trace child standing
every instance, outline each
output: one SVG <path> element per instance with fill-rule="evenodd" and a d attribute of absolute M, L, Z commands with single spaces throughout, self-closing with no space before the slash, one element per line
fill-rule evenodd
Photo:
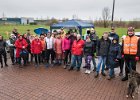
<path fill-rule="evenodd" d="M 89 36 L 87 36 L 86 39 L 86 41 L 84 45 L 84 49 L 85 63 L 85 67 L 86 69 L 85 74 L 90 74 L 91 70 L 90 72 L 91 68 L 91 63 L 90 65 L 92 58 L 93 60 L 95 48 L 94 47 L 94 42 L 91 41 Z"/>

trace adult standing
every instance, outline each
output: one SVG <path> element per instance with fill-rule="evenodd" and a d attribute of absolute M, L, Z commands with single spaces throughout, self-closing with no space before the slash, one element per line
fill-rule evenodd
<path fill-rule="evenodd" d="M 22 58 L 24 62 L 23 65 L 25 66 L 27 63 L 27 52 L 28 54 L 27 49 L 28 44 L 25 39 L 24 40 L 22 35 L 20 35 L 18 39 L 17 39 L 15 43 L 16 51 L 16 58 L 18 59 L 19 67 L 21 67 L 21 58 Z"/>
<path fill-rule="evenodd" d="M 52 38 L 50 33 L 48 33 L 46 39 L 45 37 L 46 47 L 46 54 L 47 66 L 48 66 L 50 58 L 50 54 L 51 56 L 51 64 L 55 64 L 53 63 L 54 61 L 54 55 L 55 57 L 54 48 L 54 41 L 53 36 Z"/>
<path fill-rule="evenodd" d="M 74 67 L 77 66 L 77 71 L 80 71 L 80 69 L 82 62 L 83 51 L 84 45 L 84 40 L 81 39 L 81 35 L 79 34 L 77 34 L 77 39 L 73 42 L 72 49 L 72 58 L 71 67 L 69 68 L 69 72 L 71 69 L 72 71 Z M 77 63 L 77 64 L 76 65 L 76 63 Z"/>
<path fill-rule="evenodd" d="M 7 64 L 7 57 L 5 47 L 6 49 L 6 43 L 3 39 L 3 37 L 4 36 L 0 35 L 0 58 L 1 68 L 3 68 L 3 57 L 4 59 L 5 66 L 9 66 Z"/>
<path fill-rule="evenodd" d="M 96 79 L 99 75 L 99 73 L 101 65 L 102 63 L 102 69 L 101 73 L 103 76 L 107 76 L 106 75 L 104 72 L 105 67 L 106 63 L 106 61 L 108 54 L 111 41 L 109 40 L 108 35 L 109 33 L 108 32 L 104 32 L 102 38 L 98 41 L 97 46 L 97 51 L 96 49 L 98 58 L 98 63 L 95 76 Z"/>
<path fill-rule="evenodd" d="M 140 41 L 139 37 L 135 36 L 134 29 L 133 27 L 129 27 L 127 31 L 127 35 L 123 40 L 122 46 L 123 50 L 122 49 L 123 53 L 123 54 L 125 61 L 126 66 L 125 67 L 125 77 L 121 79 L 123 80 L 121 81 L 125 81 L 128 80 L 128 73 L 133 70 L 136 71 L 136 64 L 139 59 L 140 53 Z"/>
<path fill-rule="evenodd" d="M 12 63 L 12 65 L 14 65 L 16 61 L 15 52 L 15 44 L 14 46 L 16 39 L 16 38 L 14 34 L 11 34 L 9 40 L 8 39 L 7 43 L 9 47 L 10 55 Z"/>
<path fill-rule="evenodd" d="M 35 66 L 38 67 L 41 61 L 41 54 L 43 49 L 42 44 L 38 36 L 36 35 L 34 40 L 32 41 L 31 46 L 31 52 L 34 54 L 35 58 L 35 64 L 36 62 Z"/>
<path fill-rule="evenodd" d="M 94 48 L 96 48 L 98 40 L 99 40 L 99 37 L 97 35 L 96 30 L 92 28 L 90 31 L 90 36 L 89 34 L 90 39 L 93 43 L 94 44 Z M 92 60 L 94 67 L 93 71 L 96 71 L 96 67 L 95 54 L 93 58 L 92 56 Z M 97 53 L 96 52 L 96 50 L 94 50 L 93 54 Z"/>

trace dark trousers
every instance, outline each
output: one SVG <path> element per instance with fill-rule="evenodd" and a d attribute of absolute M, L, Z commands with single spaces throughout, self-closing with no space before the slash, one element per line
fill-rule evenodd
<path fill-rule="evenodd" d="M 124 59 L 123 58 L 119 60 L 120 72 L 121 73 L 123 73 L 124 63 Z"/>
<path fill-rule="evenodd" d="M 45 57 L 46 53 L 45 51 L 42 51 L 41 56 L 41 62 L 44 62 L 45 61 Z"/>
<path fill-rule="evenodd" d="M 34 54 L 35 58 L 35 62 L 36 64 L 40 64 L 41 60 L 41 54 Z"/>
<path fill-rule="evenodd" d="M 125 73 L 126 77 L 128 77 L 128 73 L 132 70 L 136 71 L 136 65 L 137 61 L 135 59 L 136 56 L 130 55 L 126 55 L 124 56 L 125 60 L 125 65 L 126 63 L 125 69 Z"/>
<path fill-rule="evenodd" d="M 5 66 L 7 63 L 7 56 L 6 51 L 2 51 L 1 53 L 0 51 L 0 62 L 3 67 L 3 57 L 4 59 Z"/>
<path fill-rule="evenodd" d="M 15 48 L 10 48 L 10 56 L 12 63 L 13 64 L 14 64 L 16 59 L 15 54 Z"/>
<path fill-rule="evenodd" d="M 64 63 L 64 64 L 68 64 L 68 59 L 70 63 L 71 61 L 71 51 L 70 50 L 66 50 L 64 54 L 65 54 Z"/>
<path fill-rule="evenodd" d="M 18 58 L 18 62 L 20 66 L 21 64 L 21 59 L 23 59 L 23 65 L 26 65 L 27 63 L 27 55 L 22 55 L 22 56 Z"/>
<path fill-rule="evenodd" d="M 50 57 L 51 54 L 51 63 L 53 63 L 55 55 L 55 53 L 53 49 L 47 49 L 46 52 L 46 57 L 47 63 L 49 63 Z"/>

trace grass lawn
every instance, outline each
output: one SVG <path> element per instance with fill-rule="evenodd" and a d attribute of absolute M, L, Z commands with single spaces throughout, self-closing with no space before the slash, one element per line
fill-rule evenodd
<path fill-rule="evenodd" d="M 10 35 L 10 34 L 14 28 L 17 28 L 19 33 L 23 34 L 24 33 L 25 33 L 27 29 L 30 29 L 32 31 L 30 32 L 34 34 L 34 31 L 33 31 L 35 28 L 42 27 L 49 29 L 49 26 L 41 25 L 7 25 L 3 26 L 5 25 L 0 25 L 0 34 L 4 36 L 4 38 L 8 39 L 6 38 L 10 37 L 6 34 L 8 31 L 9 35 Z M 100 38 L 102 36 L 103 32 L 108 31 L 109 33 L 110 29 L 111 28 L 103 28 L 97 27 L 95 28 L 98 35 Z M 125 28 L 116 28 L 116 32 L 120 35 L 118 36 L 126 35 L 127 29 Z M 86 31 L 86 29 L 83 29 L 83 36 Z M 136 29 L 136 31 L 140 31 L 140 29 Z"/>

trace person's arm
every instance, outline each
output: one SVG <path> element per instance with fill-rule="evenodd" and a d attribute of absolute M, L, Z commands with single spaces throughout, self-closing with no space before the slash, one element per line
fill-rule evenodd
<path fill-rule="evenodd" d="M 96 51 L 96 55 L 99 56 L 100 44 L 100 40 L 97 41 Z"/>
<path fill-rule="evenodd" d="M 120 50 L 122 50 L 120 45 L 119 44 L 117 55 L 117 59 L 121 59 L 122 55 L 121 54 L 122 51 Z"/>
<path fill-rule="evenodd" d="M 138 42 L 137 46 L 138 44 L 137 52 L 136 56 L 140 57 L 140 40 L 139 38 Z"/>

